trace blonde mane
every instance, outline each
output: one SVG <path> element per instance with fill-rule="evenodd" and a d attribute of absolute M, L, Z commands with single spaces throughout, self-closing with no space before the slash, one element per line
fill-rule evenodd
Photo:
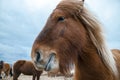
<path fill-rule="evenodd" d="M 114 57 L 112 53 L 108 48 L 104 39 L 103 33 L 101 29 L 101 25 L 96 18 L 92 15 L 91 16 L 89 11 L 84 8 L 82 12 L 80 13 L 80 17 L 83 22 L 84 26 L 86 26 L 87 31 L 88 29 L 89 36 L 93 43 L 96 47 L 98 51 L 98 53 L 101 59 L 107 68 L 111 71 L 117 76 L 118 75 L 118 71 L 116 65 L 116 61 L 115 63 Z"/>

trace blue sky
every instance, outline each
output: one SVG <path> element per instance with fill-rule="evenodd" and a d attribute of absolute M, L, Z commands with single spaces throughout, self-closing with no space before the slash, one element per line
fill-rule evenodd
<path fill-rule="evenodd" d="M 0 0 L 0 61 L 1 59 L 3 60 L 12 63 L 19 59 L 25 59 L 30 60 L 30 56 L 31 50 L 32 45 L 36 37 L 39 33 L 43 27 L 49 15 L 55 7 L 59 2 L 61 0 Z M 120 9 L 119 11 L 120 5 L 120 1 L 118 0 L 85 0 L 85 6 L 87 6 L 89 10 L 90 10 L 95 14 L 99 21 L 101 21 L 104 27 L 103 27 L 107 41 L 108 44 L 110 48 L 116 48 L 120 49 Z"/>

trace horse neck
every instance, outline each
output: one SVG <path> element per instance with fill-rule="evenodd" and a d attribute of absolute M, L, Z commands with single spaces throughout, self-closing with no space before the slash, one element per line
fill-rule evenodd
<path fill-rule="evenodd" d="M 94 46 L 90 46 L 90 48 L 88 48 L 88 47 L 81 52 L 80 53 L 80 54 L 77 58 L 76 62 L 75 63 L 76 67 L 75 68 L 75 80 L 116 80 L 114 79 L 113 78 L 113 77 L 111 73 L 105 66 L 99 56 L 97 52 L 97 50 Z"/>

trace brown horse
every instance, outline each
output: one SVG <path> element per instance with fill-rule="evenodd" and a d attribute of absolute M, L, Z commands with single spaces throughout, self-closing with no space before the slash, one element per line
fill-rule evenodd
<path fill-rule="evenodd" d="M 41 75 L 43 71 L 40 71 L 36 70 L 32 62 L 30 61 L 23 60 L 19 60 L 15 62 L 13 66 L 13 80 L 18 80 L 18 78 L 22 72 L 24 75 L 33 75 L 33 76 L 32 80 L 36 80 L 35 79 L 37 76 L 37 80 L 39 80 L 40 76 Z"/>
<path fill-rule="evenodd" d="M 111 50 L 114 55 L 118 55 L 118 52 L 120 56 L 120 50 L 118 49 L 113 49 Z"/>
<path fill-rule="evenodd" d="M 11 69 L 10 64 L 6 63 L 5 63 L 2 61 L 0 61 L 0 79 L 6 78 L 7 79 L 9 75 L 12 76 L 11 71 L 12 71 L 12 67 Z"/>
<path fill-rule="evenodd" d="M 114 55 L 115 55 L 116 59 L 115 58 L 119 72 L 119 76 L 120 74 L 120 50 L 118 49 L 113 49 L 111 50 Z"/>
<path fill-rule="evenodd" d="M 84 6 L 84 0 L 62 0 L 53 11 L 48 20 L 45 26 L 34 42 L 32 49 L 31 56 L 35 66 L 38 69 L 43 69 L 47 71 L 51 71 L 53 69 L 59 68 L 61 73 L 65 73 L 69 72 L 70 68 L 70 64 L 75 64 L 75 71 L 74 80 L 120 80 L 119 76 L 120 70 L 120 55 L 119 53 L 113 54 L 112 53 L 107 47 L 105 43 L 104 37 L 103 37 L 100 23 L 99 23 L 95 17 L 91 15 L 91 14 Z"/>

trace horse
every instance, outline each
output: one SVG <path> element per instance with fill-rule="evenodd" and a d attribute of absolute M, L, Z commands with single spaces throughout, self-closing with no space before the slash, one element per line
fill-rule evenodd
<path fill-rule="evenodd" d="M 13 66 L 13 80 L 18 80 L 18 78 L 22 72 L 24 75 L 33 75 L 32 80 L 35 80 L 37 76 L 37 80 L 39 80 L 40 76 L 41 75 L 43 71 L 41 69 L 40 71 L 36 70 L 32 62 L 30 61 L 23 60 L 19 60 L 15 62 Z"/>
<path fill-rule="evenodd" d="M 111 49 L 112 53 L 118 55 L 117 53 L 119 53 L 120 56 L 120 50 L 118 49 Z"/>
<path fill-rule="evenodd" d="M 117 65 L 118 69 L 120 69 L 120 61 L 119 63 L 120 59 L 120 49 L 111 49 L 112 53 L 116 56 L 116 60 L 115 58 Z M 120 74 L 120 71 L 119 72 Z"/>
<path fill-rule="evenodd" d="M 0 64 L 0 69 L 4 68 L 3 67 L 3 61 L 1 59 Z"/>
<path fill-rule="evenodd" d="M 119 53 L 113 54 L 108 47 L 105 41 L 104 36 L 102 30 L 102 26 L 101 24 L 84 5 L 84 0 L 62 0 L 56 7 L 50 15 L 43 29 L 39 34 L 35 40 L 32 47 L 31 54 L 31 58 L 34 64 L 37 69 L 42 69 L 46 71 L 50 71 L 54 69 L 59 68 L 61 73 L 65 74 L 69 72 L 70 68 L 70 64 L 75 64 L 75 67 L 74 80 L 120 80 L 120 55 Z"/>
<path fill-rule="evenodd" d="M 9 63 L 5 63 L 4 61 L 0 61 L 0 79 L 8 79 L 9 76 L 12 77 L 12 69 Z"/>

